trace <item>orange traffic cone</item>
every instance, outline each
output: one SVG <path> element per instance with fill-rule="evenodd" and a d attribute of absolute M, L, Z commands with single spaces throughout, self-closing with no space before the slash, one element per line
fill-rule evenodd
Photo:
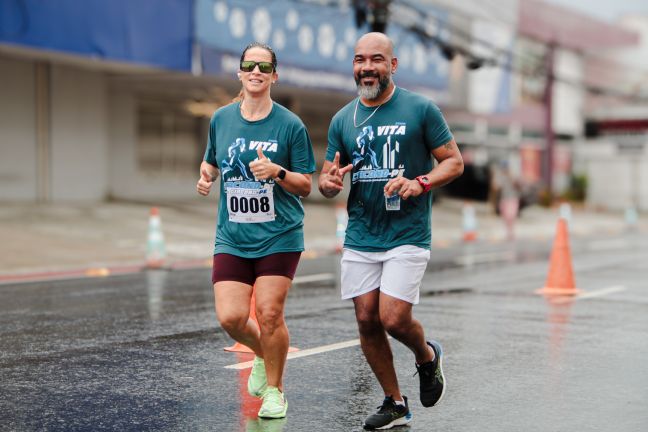
<path fill-rule="evenodd" d="M 462 223 L 463 233 L 462 240 L 465 242 L 472 242 L 477 240 L 477 220 L 475 210 L 473 206 L 468 203 L 464 203 L 462 207 Z"/>
<path fill-rule="evenodd" d="M 229 352 L 248 353 L 253 353 L 252 349 L 245 345 L 239 342 L 235 342 L 235 344 L 229 347 L 225 347 L 224 350 Z M 258 319 L 257 321 L 256 311 L 255 292 L 253 286 L 253 292 L 251 297 L 249 317 L 259 328 Z M 297 351 L 300 349 L 293 347 L 289 347 L 289 352 Z"/>
<path fill-rule="evenodd" d="M 575 284 L 571 258 L 568 234 L 567 223 L 563 217 L 558 220 L 557 228 L 550 260 L 550 264 L 548 276 L 544 287 L 534 292 L 548 296 L 559 295 L 575 295 L 580 293 L 580 290 L 576 289 Z"/>
<path fill-rule="evenodd" d="M 148 230 L 146 257 L 146 266 L 149 268 L 160 268 L 164 265 L 166 253 L 165 252 L 164 238 L 161 225 L 161 221 L 158 208 L 153 206 L 150 211 Z"/>

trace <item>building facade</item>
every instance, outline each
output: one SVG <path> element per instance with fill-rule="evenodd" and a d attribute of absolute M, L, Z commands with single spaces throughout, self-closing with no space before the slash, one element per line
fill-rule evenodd
<path fill-rule="evenodd" d="M 370 28 L 366 24 L 359 27 L 353 1 L 284 0 L 268 5 L 262 0 L 159 0 L 154 15 L 139 2 L 89 0 L 81 6 L 74 0 L 61 0 L 57 5 L 29 0 L 23 3 L 3 2 L 0 9 L 0 201 L 49 202 L 118 199 L 155 201 L 193 199 L 197 170 L 205 145 L 209 119 L 214 110 L 230 102 L 240 89 L 236 74 L 240 52 L 252 40 L 271 44 L 279 57 L 279 84 L 273 88 L 273 98 L 298 114 L 305 122 L 313 139 L 318 167 L 323 161 L 328 125 L 333 114 L 356 95 L 350 67 L 355 39 Z M 556 192 L 566 187 L 575 163 L 574 142 L 583 139 L 586 92 L 572 83 L 582 81 L 587 71 L 584 66 L 586 47 L 574 46 L 573 41 L 592 36 L 585 30 L 564 36 L 570 22 L 534 13 L 538 1 L 496 0 L 486 5 L 477 1 L 455 2 L 443 0 L 392 0 L 386 31 L 396 44 L 399 67 L 396 84 L 429 96 L 443 109 L 469 166 L 455 193 L 472 193 L 482 200 L 487 194 L 491 166 L 504 160 L 516 176 L 537 188 L 547 177 L 547 112 L 556 137 L 552 148 L 551 183 Z M 555 74 L 564 79 L 553 84 L 551 110 L 546 110 L 547 47 L 554 43 Z M 610 48 L 634 43 L 632 32 L 611 27 L 603 40 Z"/>

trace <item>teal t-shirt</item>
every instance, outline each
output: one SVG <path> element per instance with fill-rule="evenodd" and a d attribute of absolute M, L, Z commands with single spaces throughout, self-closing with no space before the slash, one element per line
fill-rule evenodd
<path fill-rule="evenodd" d="M 304 250 L 303 225 L 304 211 L 300 197 L 286 191 L 272 179 L 261 181 L 256 180 L 249 169 L 249 163 L 257 158 L 257 148 L 261 147 L 266 157 L 290 171 L 300 173 L 309 174 L 315 171 L 315 163 L 311 140 L 303 123 L 297 116 L 281 105 L 274 103 L 270 114 L 260 121 L 248 121 L 241 116 L 239 103 L 232 103 L 216 111 L 212 117 L 204 160 L 220 170 L 220 197 L 214 254 L 226 253 L 246 258 L 256 258 L 279 252 L 295 252 Z"/>
<path fill-rule="evenodd" d="M 399 211 L 386 211 L 383 187 L 388 180 L 401 175 L 411 180 L 432 170 L 432 150 L 452 140 L 452 135 L 438 107 L 427 98 L 397 87 L 390 101 L 377 108 L 364 106 L 357 98 L 341 109 L 333 118 L 329 129 L 326 159 L 332 162 L 336 151 L 340 151 L 340 167 L 352 162 L 351 185 L 347 206 L 349 217 L 344 246 L 351 249 L 370 252 L 385 251 L 403 245 L 412 245 L 429 249 L 431 245 L 431 192 L 401 201 Z"/>

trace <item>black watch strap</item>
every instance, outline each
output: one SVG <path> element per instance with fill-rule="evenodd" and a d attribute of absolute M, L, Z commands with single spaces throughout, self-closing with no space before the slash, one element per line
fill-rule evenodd
<path fill-rule="evenodd" d="M 282 168 L 281 168 L 277 176 L 277 179 L 282 180 L 284 180 L 286 176 L 286 170 Z"/>

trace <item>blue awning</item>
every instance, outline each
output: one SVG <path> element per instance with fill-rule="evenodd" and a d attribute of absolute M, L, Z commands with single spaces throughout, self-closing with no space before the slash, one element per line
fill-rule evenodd
<path fill-rule="evenodd" d="M 281 81 L 302 87 L 352 91 L 356 88 L 352 76 L 352 60 L 355 41 L 364 32 L 356 29 L 353 9 L 348 6 L 333 6 L 301 1 L 229 0 L 196 0 L 195 17 L 195 39 L 200 44 L 204 73 L 234 77 L 242 50 L 250 43 L 256 41 L 269 44 L 276 52 L 279 64 L 278 70 Z M 437 47 L 424 44 L 414 33 L 396 23 L 390 23 L 387 33 L 394 40 L 399 61 L 397 84 L 414 90 L 421 89 L 442 93 L 447 92 L 449 84 L 448 61 L 441 56 Z M 441 11 L 433 11 L 436 15 L 435 24 L 438 28 L 448 16 Z"/>
<path fill-rule="evenodd" d="M 1 0 L 0 5 L 0 43 L 8 43 L 34 48 L 51 50 L 109 60 L 121 61 L 183 71 L 191 71 L 191 50 L 193 31 L 193 0 L 58 0 L 54 1 L 32 0 Z"/>

